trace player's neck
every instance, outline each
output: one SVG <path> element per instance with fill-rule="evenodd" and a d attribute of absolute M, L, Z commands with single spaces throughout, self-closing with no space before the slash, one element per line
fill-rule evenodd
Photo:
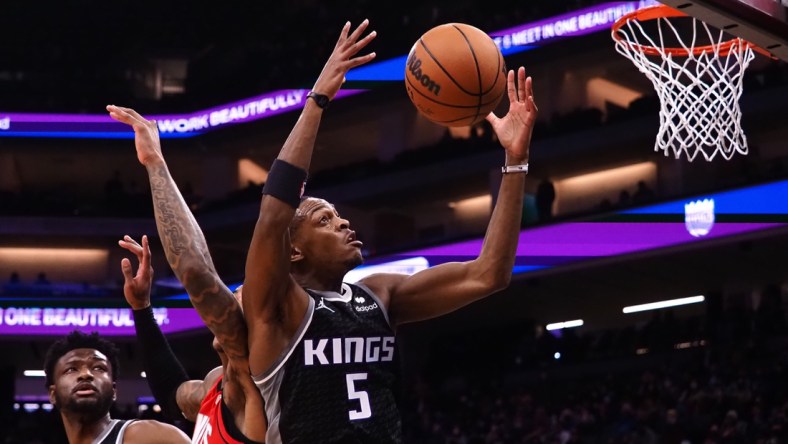
<path fill-rule="evenodd" d="M 321 274 L 314 271 L 307 273 L 302 273 L 294 275 L 295 278 L 299 285 L 303 287 L 318 291 L 332 291 L 340 294 L 344 275 L 338 276 L 335 274 L 331 275 L 323 273 Z"/>
<path fill-rule="evenodd" d="M 87 420 L 85 414 L 81 414 L 65 411 L 61 411 L 61 415 L 63 419 L 64 426 L 68 439 L 69 444 L 91 444 L 109 426 L 112 421 L 108 412 L 102 417 L 96 420 Z"/>

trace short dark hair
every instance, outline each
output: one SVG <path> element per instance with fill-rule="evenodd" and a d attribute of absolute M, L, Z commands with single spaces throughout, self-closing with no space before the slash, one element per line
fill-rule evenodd
<path fill-rule="evenodd" d="M 111 366 L 111 377 L 114 382 L 119 375 L 119 364 L 118 360 L 119 350 L 115 344 L 102 338 L 96 331 L 88 334 L 75 330 L 63 338 L 53 343 L 47 351 L 44 364 L 44 368 L 46 376 L 45 386 L 48 387 L 54 384 L 54 368 L 58 360 L 70 351 L 81 348 L 94 349 L 100 352 L 106 356 Z"/>
<path fill-rule="evenodd" d="M 290 223 L 288 228 L 290 236 L 292 241 L 298 228 L 301 224 L 306 218 L 305 216 L 301 215 L 300 216 L 297 210 Z M 303 195 L 300 199 L 299 204 L 299 208 L 306 201 L 311 198 L 315 198 L 313 196 Z M 298 210 L 298 208 L 295 209 Z"/>

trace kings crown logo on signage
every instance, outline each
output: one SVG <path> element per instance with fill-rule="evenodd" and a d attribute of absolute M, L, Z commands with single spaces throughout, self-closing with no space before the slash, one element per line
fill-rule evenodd
<path fill-rule="evenodd" d="M 714 203 L 714 199 L 703 199 L 685 204 L 685 224 L 688 231 L 693 237 L 699 237 L 707 235 L 711 230 L 715 222 Z"/>

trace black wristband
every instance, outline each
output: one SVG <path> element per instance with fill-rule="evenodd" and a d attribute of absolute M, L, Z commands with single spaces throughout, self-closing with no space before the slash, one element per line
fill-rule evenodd
<path fill-rule="evenodd" d="M 153 310 L 150 306 L 140 310 L 132 310 L 138 342 L 142 349 L 143 366 L 150 389 L 165 415 L 172 420 L 183 418 L 180 408 L 177 403 L 177 391 L 180 385 L 189 379 L 186 372 L 172 351 L 153 315 Z"/>
<path fill-rule="evenodd" d="M 311 91 L 307 95 L 307 99 L 312 98 L 320 109 L 327 109 L 330 103 L 330 98 L 326 95 L 321 94 Z"/>
<path fill-rule="evenodd" d="M 286 203 L 294 208 L 298 208 L 303 191 L 307 175 L 306 171 L 287 162 L 279 159 L 275 159 L 268 174 L 269 175 L 263 188 L 263 194 L 270 195 Z"/>

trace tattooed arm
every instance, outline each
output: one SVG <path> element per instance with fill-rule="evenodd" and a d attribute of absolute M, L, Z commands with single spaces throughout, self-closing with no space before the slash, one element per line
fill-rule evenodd
<path fill-rule="evenodd" d="M 246 359 L 249 353 L 246 344 L 246 328 L 240 306 L 231 292 L 219 278 L 210 256 L 204 236 L 169 172 L 161 151 L 157 123 L 146 120 L 132 109 L 113 106 L 107 106 L 111 117 L 133 127 L 135 134 L 135 142 L 138 158 L 148 171 L 158 232 L 170 266 L 188 293 L 192 303 L 209 329 L 216 335 L 229 359 Z"/>
<path fill-rule="evenodd" d="M 181 195 L 168 169 L 161 150 L 157 124 L 142 117 L 132 109 L 108 106 L 107 110 L 112 118 L 132 126 L 135 133 L 135 143 L 139 160 L 146 168 L 149 176 L 158 231 L 170 266 L 185 288 L 193 305 L 203 321 L 216 337 L 220 347 L 217 351 L 221 357 L 224 374 L 222 388 L 222 399 L 232 412 L 237 426 L 248 439 L 264 441 L 266 430 L 262 398 L 251 377 L 249 370 L 249 355 L 247 343 L 247 328 L 239 302 L 219 278 L 211 259 L 203 233 Z"/>

